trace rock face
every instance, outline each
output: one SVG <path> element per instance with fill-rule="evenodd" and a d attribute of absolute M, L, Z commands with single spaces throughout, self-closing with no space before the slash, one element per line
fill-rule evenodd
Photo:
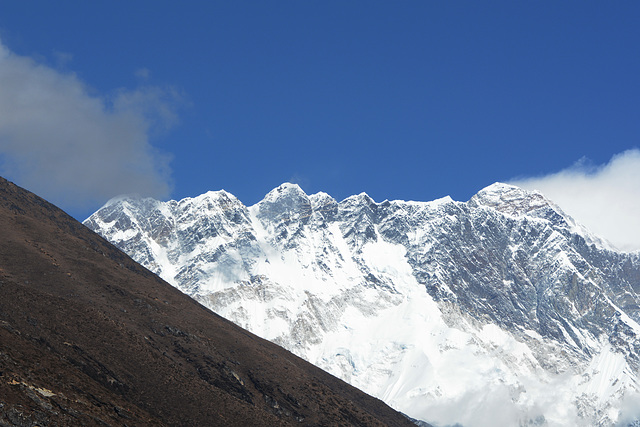
<path fill-rule="evenodd" d="M 111 201 L 84 223 L 170 283 L 224 317 L 284 347 L 415 418 L 443 425 L 459 423 L 465 426 L 502 425 L 611 425 L 634 420 L 640 362 L 640 253 L 621 253 L 583 228 L 541 194 L 498 183 L 483 189 L 466 203 L 446 198 L 430 202 L 374 201 L 364 193 L 338 202 L 325 193 L 306 195 L 298 186 L 284 183 L 251 208 L 222 190 L 179 201 L 123 198 Z"/>
<path fill-rule="evenodd" d="M 42 199 L 0 178 L 0 426 L 152 425 L 223 426 L 328 425 L 412 425 L 405 417 L 384 404 L 279 347 L 246 331 L 215 314 L 148 271 L 105 240 Z M 166 230 L 159 226 L 153 238 L 161 240 Z"/>

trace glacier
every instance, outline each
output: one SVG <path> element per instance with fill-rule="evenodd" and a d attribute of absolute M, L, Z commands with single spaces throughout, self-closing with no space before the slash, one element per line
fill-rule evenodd
<path fill-rule="evenodd" d="M 378 203 L 363 193 L 338 202 L 326 193 L 307 195 L 298 185 L 286 183 L 269 192 L 261 202 L 248 207 L 227 191 L 211 191 L 197 197 L 164 202 L 148 198 L 124 197 L 113 199 L 83 222 L 143 265 L 217 313 L 260 336 L 274 342 L 418 420 L 438 426 L 459 425 L 470 427 L 496 425 L 535 426 L 626 426 L 640 419 L 640 397 L 638 379 L 640 338 L 640 252 L 622 252 L 581 226 L 542 194 L 498 182 L 482 190 L 465 203 L 447 197 L 430 202 L 386 201 Z"/>

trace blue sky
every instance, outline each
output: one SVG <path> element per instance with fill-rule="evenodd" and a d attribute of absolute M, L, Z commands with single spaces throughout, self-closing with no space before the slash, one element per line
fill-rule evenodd
<path fill-rule="evenodd" d="M 3 2 L 0 13 L 0 173 L 65 208 L 81 220 L 113 196 L 125 192 L 137 192 L 167 199 L 195 196 L 209 190 L 226 189 L 248 205 L 258 202 L 268 191 L 285 181 L 297 182 L 309 194 L 323 190 L 339 200 L 364 191 L 378 201 L 386 199 L 430 200 L 447 195 L 462 201 L 493 181 L 526 181 L 579 170 L 582 179 L 593 179 L 622 156 L 635 159 L 640 140 L 640 2 L 386 1 L 297 1 L 170 2 L 166 1 L 105 2 L 41 1 Z M 622 181 L 639 181 L 624 198 L 640 198 L 640 178 L 632 161 L 631 176 L 621 176 Z"/>

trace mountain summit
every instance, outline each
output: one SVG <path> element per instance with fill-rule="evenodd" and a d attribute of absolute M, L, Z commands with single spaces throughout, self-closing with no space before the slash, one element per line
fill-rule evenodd
<path fill-rule="evenodd" d="M 278 425 L 412 425 L 402 414 L 281 348 L 254 335 L 215 314 L 159 278 L 93 232 L 42 199 L 0 178 L 0 336 L 0 426 L 91 425 L 273 426 Z M 207 216 L 210 221 L 234 223 L 234 206 L 239 203 L 226 193 L 212 193 L 175 207 L 185 209 L 182 221 L 188 221 L 188 205 L 197 202 L 199 214 L 219 212 L 221 217 Z M 174 224 L 159 216 L 142 218 L 136 224 L 153 231 L 154 241 L 169 243 Z M 123 198 L 112 202 L 111 207 L 151 210 L 161 207 L 158 203 Z M 112 220 L 129 230 L 134 225 L 121 216 Z"/>
<path fill-rule="evenodd" d="M 640 253 L 620 253 L 586 230 L 540 193 L 496 182 L 463 203 L 446 198 L 430 202 L 375 201 L 363 193 L 338 202 L 324 193 L 306 195 L 298 186 L 284 183 L 255 205 L 247 207 L 231 195 L 163 202 L 148 199 L 128 200 L 106 205 L 84 223 L 179 289 L 226 318 L 278 344 L 417 419 L 441 425 L 586 425 L 613 426 L 640 415 L 631 410 L 637 402 L 640 340 Z"/>

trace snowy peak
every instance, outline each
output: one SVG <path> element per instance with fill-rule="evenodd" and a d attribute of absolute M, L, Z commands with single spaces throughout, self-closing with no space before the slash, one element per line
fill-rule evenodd
<path fill-rule="evenodd" d="M 341 202 L 339 204 L 340 213 L 346 217 L 351 218 L 366 218 L 367 221 L 376 221 L 378 211 L 381 205 L 388 206 L 390 202 L 383 202 L 383 204 L 378 204 L 369 196 L 365 192 L 348 197 Z"/>
<path fill-rule="evenodd" d="M 489 207 L 506 214 L 514 216 L 524 216 L 522 215 L 537 216 L 534 211 L 551 208 L 557 209 L 557 206 L 543 196 L 540 192 L 534 191 L 528 191 L 512 185 L 501 183 L 494 183 L 480 191 L 469 200 L 469 206 L 484 206 Z"/>
<path fill-rule="evenodd" d="M 252 208 L 257 208 L 257 217 L 264 222 L 272 221 L 278 223 L 290 221 L 310 217 L 312 213 L 312 207 L 310 197 L 296 184 L 284 183 L 267 194 L 264 199 Z"/>
<path fill-rule="evenodd" d="M 284 183 L 269 192 L 264 198 L 261 202 L 268 203 L 275 203 L 292 199 L 297 199 L 301 198 L 308 199 L 307 194 L 301 189 L 299 185 L 291 183 Z"/>
<path fill-rule="evenodd" d="M 314 210 L 314 211 L 327 209 L 329 207 L 337 207 L 337 203 L 335 199 L 326 193 L 322 192 L 321 192 L 308 196 Z"/>
<path fill-rule="evenodd" d="M 319 192 L 310 196 L 309 197 L 313 211 L 313 216 L 321 221 L 327 221 L 332 220 L 338 211 L 338 204 L 334 198 L 323 192 Z"/>
<path fill-rule="evenodd" d="M 546 220 L 557 229 L 562 229 L 566 233 L 578 235 L 588 243 L 607 250 L 616 250 L 613 246 L 603 238 L 595 235 L 568 215 L 557 205 L 537 190 L 529 191 L 513 185 L 501 183 L 494 183 L 480 191 L 470 199 L 467 205 L 474 208 L 482 206 L 491 208 L 501 213 L 515 217 L 526 217 Z"/>
<path fill-rule="evenodd" d="M 210 191 L 194 198 L 187 198 L 178 202 L 174 201 L 167 202 L 165 205 L 165 215 L 175 217 L 178 222 L 198 222 L 204 219 L 218 218 L 222 219 L 226 222 L 231 222 L 237 224 L 248 221 L 248 212 L 245 206 L 233 195 L 223 190 L 218 191 Z"/>
<path fill-rule="evenodd" d="M 360 194 L 350 196 L 343 200 L 340 204 L 345 207 L 350 206 L 366 206 L 371 208 L 374 205 L 376 205 L 376 203 L 369 195 L 362 191 Z"/>
<path fill-rule="evenodd" d="M 242 204 L 235 196 L 228 192 L 224 190 L 219 190 L 217 191 L 209 191 L 203 194 L 192 199 L 184 199 L 187 200 L 191 200 L 194 204 L 210 202 L 217 204 L 230 204 L 228 203 Z"/>

